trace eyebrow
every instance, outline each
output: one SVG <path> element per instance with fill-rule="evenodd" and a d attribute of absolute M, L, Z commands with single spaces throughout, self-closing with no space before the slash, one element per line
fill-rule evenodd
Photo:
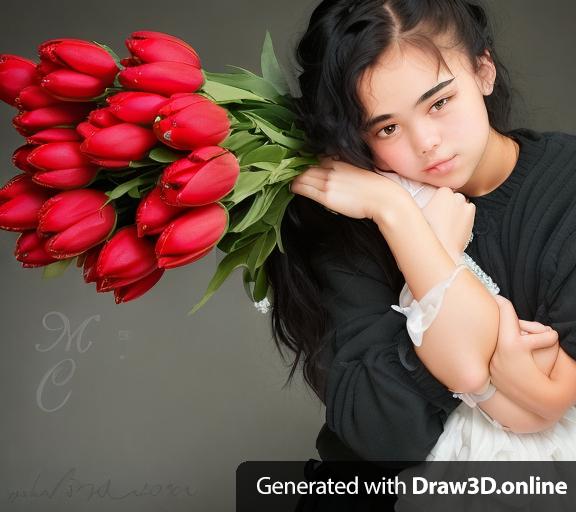
<path fill-rule="evenodd" d="M 438 84 L 428 91 L 423 94 L 416 102 L 415 107 L 416 107 L 431 97 L 439 91 L 447 86 L 452 83 L 455 78 L 454 76 L 450 79 L 445 81 Z M 365 130 L 369 130 L 373 126 L 378 123 L 389 119 L 396 116 L 393 114 L 382 114 L 368 120 L 365 125 Z"/>

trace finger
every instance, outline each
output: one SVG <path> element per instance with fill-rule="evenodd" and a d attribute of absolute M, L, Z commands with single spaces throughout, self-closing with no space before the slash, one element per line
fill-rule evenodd
<path fill-rule="evenodd" d="M 545 325 L 539 322 L 529 321 L 523 320 L 519 320 L 519 325 L 521 329 L 529 333 L 539 333 L 549 331 L 551 330 L 551 327 Z"/>
<path fill-rule="evenodd" d="M 326 187 L 327 180 L 322 178 L 315 175 L 301 175 L 292 181 L 290 185 L 290 192 L 295 193 L 306 195 L 308 194 L 303 194 L 303 191 L 314 189 L 321 191 L 325 191 Z"/>
<path fill-rule="evenodd" d="M 500 295 L 495 295 L 495 299 L 498 305 L 500 313 L 499 324 L 499 331 L 498 338 L 499 340 L 510 339 L 509 336 L 519 335 L 520 333 L 519 320 L 513 305 L 508 299 Z"/>
<path fill-rule="evenodd" d="M 558 341 L 558 333 L 553 330 L 547 332 L 532 334 L 528 334 L 522 337 L 522 343 L 527 345 L 530 350 L 534 350 L 542 348 L 546 348 L 555 345 Z"/>

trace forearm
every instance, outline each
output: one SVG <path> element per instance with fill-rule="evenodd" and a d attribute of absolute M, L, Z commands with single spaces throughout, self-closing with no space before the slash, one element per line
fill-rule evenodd
<path fill-rule="evenodd" d="M 476 405 L 482 408 L 488 415 L 513 432 L 518 433 L 530 433 L 537 432 L 548 429 L 554 425 L 557 420 L 545 418 L 531 411 L 524 408 L 509 398 L 501 392 L 497 390 L 491 398 Z"/>
<path fill-rule="evenodd" d="M 511 382 L 506 378 L 501 379 L 499 374 L 494 377 L 494 384 L 512 400 L 524 408 L 547 419 L 556 421 L 562 417 L 567 409 L 576 403 L 576 362 L 562 350 L 560 349 L 556 362 L 549 376 L 540 372 L 532 362 L 532 367 L 522 366 L 523 378 Z"/>
<path fill-rule="evenodd" d="M 441 308 L 433 323 L 424 333 L 422 345 L 416 348 L 419 357 L 435 377 L 451 389 L 461 392 L 475 392 L 487 381 L 489 374 L 489 362 L 497 340 L 498 320 L 498 307 L 490 294 L 478 279 L 467 269 L 462 269 L 445 293 Z M 393 208 L 387 208 L 376 221 L 391 250 L 402 273 L 415 299 L 419 300 L 435 285 L 449 278 L 456 266 L 452 255 L 448 253 L 436 236 L 417 206 L 400 200 Z"/>

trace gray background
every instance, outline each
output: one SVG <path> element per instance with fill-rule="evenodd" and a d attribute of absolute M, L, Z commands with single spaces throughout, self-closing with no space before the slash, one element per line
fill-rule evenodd
<path fill-rule="evenodd" d="M 110 294 L 98 294 L 83 282 L 79 270 L 71 266 L 61 278 L 42 281 L 40 269 L 23 269 L 12 255 L 17 234 L 1 231 L 0 236 L 0 270 L 2 289 L 0 364 L 0 509 L 19 511 L 134 511 L 233 510 L 235 469 L 244 460 L 303 460 L 318 456 L 313 443 L 324 419 L 324 408 L 298 377 L 294 385 L 283 389 L 287 371 L 272 342 L 268 316 L 257 312 L 244 294 L 239 270 L 193 318 L 185 314 L 200 298 L 222 254 L 216 251 L 193 265 L 168 271 L 153 290 L 137 301 L 116 307 Z M 259 53 L 266 28 L 271 31 L 281 60 L 288 66 L 290 53 L 315 3 L 308 0 L 272 1 L 213 0 L 209 2 L 171 1 L 80 2 L 68 0 L 33 4 L 4 1 L 0 13 L 0 51 L 34 58 L 37 43 L 55 37 L 75 37 L 100 41 L 126 56 L 122 41 L 131 31 L 149 29 L 172 33 L 190 42 L 201 55 L 205 69 L 222 72 L 229 63 L 259 72 Z M 517 103 L 516 125 L 576 133 L 576 101 L 574 97 L 576 42 L 572 25 L 576 15 L 576 5 L 570 1 L 511 0 L 489 3 L 495 19 L 498 47 L 524 100 Z M 15 110 L 2 103 L 0 149 L 6 181 L 17 172 L 10 164 L 10 154 L 23 140 L 9 125 Z M 66 371 L 51 382 L 49 371 L 58 364 Z M 110 489 L 106 497 L 90 496 L 91 489 Z"/>

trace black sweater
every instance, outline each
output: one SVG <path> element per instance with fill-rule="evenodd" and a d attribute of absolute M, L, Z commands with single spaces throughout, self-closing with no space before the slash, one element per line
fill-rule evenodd
<path fill-rule="evenodd" d="M 317 447 L 322 459 L 424 460 L 442 432 L 447 417 L 460 402 L 430 374 L 417 357 L 405 326 L 406 318 L 389 307 L 398 303 L 398 295 L 389 286 L 380 265 L 361 254 L 353 267 L 332 254 L 324 252 L 311 258 L 321 286 L 323 297 L 333 328 L 326 358 L 329 369 L 325 394 L 326 424 L 318 436 Z M 519 159 L 512 173 L 497 189 L 483 196 L 469 198 L 476 206 L 474 238 L 466 251 L 500 287 L 500 294 L 511 300 L 520 319 L 539 321 L 558 330 L 561 347 L 576 360 L 576 136 L 555 132 L 538 133 L 524 128 L 507 133 L 520 143 Z"/>

